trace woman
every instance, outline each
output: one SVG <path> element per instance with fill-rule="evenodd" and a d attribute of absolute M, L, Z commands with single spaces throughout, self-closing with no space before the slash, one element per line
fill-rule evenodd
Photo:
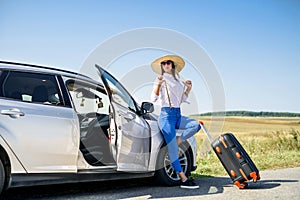
<path fill-rule="evenodd" d="M 192 179 L 188 178 L 182 170 L 178 157 L 178 145 L 199 131 L 201 127 L 197 121 L 181 115 L 180 107 L 181 103 L 187 99 L 192 87 L 192 83 L 189 79 L 183 83 L 179 80 L 179 73 L 183 68 L 185 64 L 184 60 L 181 57 L 173 55 L 168 55 L 157 59 L 151 64 L 153 71 L 160 74 L 154 86 L 151 96 L 151 100 L 154 102 L 160 100 L 161 106 L 161 112 L 159 118 L 159 127 L 162 132 L 167 145 L 170 158 L 173 167 L 181 180 L 180 186 L 183 188 L 194 189 L 199 188 Z M 176 129 L 184 129 L 183 134 L 176 139 Z"/>

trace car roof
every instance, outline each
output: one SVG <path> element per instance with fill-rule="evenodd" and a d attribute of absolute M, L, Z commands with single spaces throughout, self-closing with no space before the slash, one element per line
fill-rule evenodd
<path fill-rule="evenodd" d="M 22 70 L 21 71 L 33 72 L 46 73 L 44 74 L 60 75 L 70 77 L 75 79 L 79 79 L 95 83 L 95 84 L 99 84 L 100 83 L 91 78 L 85 75 L 75 72 L 67 70 L 55 68 L 53 67 L 44 66 L 32 64 L 15 62 L 7 61 L 1 61 L 0 59 L 0 69 L 3 69 L 11 71 L 17 70 L 16 71 Z"/>

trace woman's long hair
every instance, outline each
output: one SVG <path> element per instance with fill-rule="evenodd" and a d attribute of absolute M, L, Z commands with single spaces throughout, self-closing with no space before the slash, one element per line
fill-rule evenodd
<path fill-rule="evenodd" d="M 173 61 L 171 61 L 172 65 L 172 74 L 175 80 L 178 81 L 178 79 L 176 77 L 175 69 L 175 65 Z M 162 72 L 161 74 L 162 76 L 165 72 L 162 65 L 161 66 L 161 72 Z"/>

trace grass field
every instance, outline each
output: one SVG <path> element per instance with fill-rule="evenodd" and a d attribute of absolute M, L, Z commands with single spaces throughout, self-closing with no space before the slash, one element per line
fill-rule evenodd
<path fill-rule="evenodd" d="M 246 150 L 257 166 L 259 170 L 284 168 L 291 167 L 300 167 L 300 118 L 286 118 L 278 117 L 274 118 L 264 117 L 225 117 L 224 124 L 221 132 L 223 133 L 230 132 L 234 134 Z M 205 135 L 202 130 L 196 134 L 198 145 L 198 156 L 197 161 L 198 167 L 193 176 L 210 176 L 227 175 L 227 174 L 217 157 L 212 150 Z M 205 123 L 208 130 L 212 129 L 211 125 L 213 120 L 219 120 L 211 117 L 200 117 L 194 119 L 200 119 Z M 214 138 L 221 133 L 213 133 Z"/>

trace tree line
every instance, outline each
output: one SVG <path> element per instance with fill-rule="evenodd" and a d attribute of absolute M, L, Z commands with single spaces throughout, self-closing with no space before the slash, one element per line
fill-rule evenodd
<path fill-rule="evenodd" d="M 240 116 L 257 117 L 300 117 L 300 113 L 282 112 L 270 112 L 262 111 L 258 112 L 250 111 L 227 111 L 225 112 L 209 112 L 201 114 L 193 115 L 196 116 L 233 116 Z"/>

